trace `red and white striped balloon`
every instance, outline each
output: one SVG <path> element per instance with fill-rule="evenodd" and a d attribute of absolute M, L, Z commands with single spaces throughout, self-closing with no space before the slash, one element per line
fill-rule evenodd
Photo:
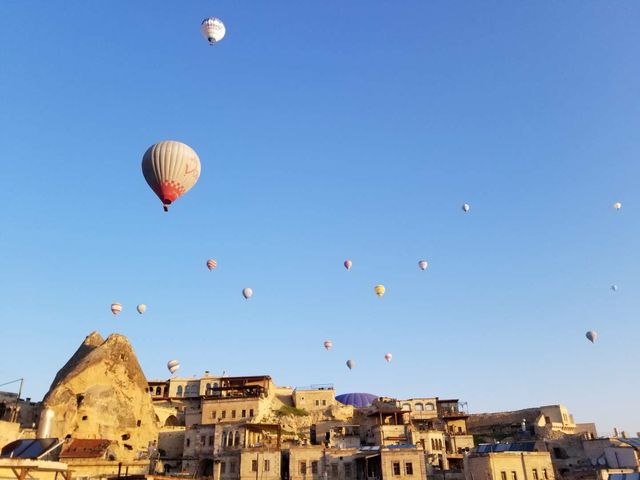
<path fill-rule="evenodd" d="M 111 310 L 114 315 L 117 315 L 121 313 L 122 309 L 122 305 L 119 303 L 114 303 L 112 304 L 111 305 Z"/>
<path fill-rule="evenodd" d="M 213 259 L 209 259 L 206 263 L 207 266 L 210 271 L 216 268 L 217 266 L 217 261 Z"/>

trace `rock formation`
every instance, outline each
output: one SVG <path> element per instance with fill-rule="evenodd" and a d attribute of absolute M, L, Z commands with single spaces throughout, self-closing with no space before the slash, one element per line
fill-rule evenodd
<path fill-rule="evenodd" d="M 96 332 L 92 332 L 85 340 L 71 358 L 58 373 L 43 401 L 44 407 L 54 412 L 50 435 L 58 438 L 103 439 L 112 441 L 114 460 L 133 460 L 146 453 L 149 443 L 155 441 L 158 435 L 157 421 L 148 390 L 147 382 L 131 345 L 126 337 L 116 334 L 110 335 L 106 341 Z"/>

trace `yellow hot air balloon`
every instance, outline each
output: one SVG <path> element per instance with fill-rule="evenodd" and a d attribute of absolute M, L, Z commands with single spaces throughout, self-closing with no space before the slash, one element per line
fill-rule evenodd
<path fill-rule="evenodd" d="M 385 289 L 384 285 L 379 284 L 374 287 L 374 290 L 377 296 L 382 297 L 385 293 L 386 289 Z"/>

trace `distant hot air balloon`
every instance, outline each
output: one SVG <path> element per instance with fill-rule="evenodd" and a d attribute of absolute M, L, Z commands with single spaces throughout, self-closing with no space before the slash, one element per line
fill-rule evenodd
<path fill-rule="evenodd" d="M 391 362 L 392 358 L 393 357 L 391 353 L 386 353 L 384 357 L 387 362 Z"/>
<path fill-rule="evenodd" d="M 214 17 L 210 17 L 203 20 L 201 26 L 201 30 L 203 35 L 208 41 L 210 45 L 213 45 L 221 40 L 225 36 L 226 32 L 226 27 L 220 19 Z"/>
<path fill-rule="evenodd" d="M 217 261 L 213 259 L 209 259 L 206 263 L 207 266 L 210 271 L 216 268 L 217 266 Z"/>
<path fill-rule="evenodd" d="M 331 350 L 333 345 L 332 341 L 328 340 L 324 341 L 324 348 L 327 350 Z"/>
<path fill-rule="evenodd" d="M 244 288 L 242 292 L 242 293 L 246 300 L 247 299 L 251 298 L 253 294 L 253 292 L 251 288 Z"/>
<path fill-rule="evenodd" d="M 617 285 L 613 285 L 610 287 L 613 292 L 614 290 L 614 292 L 618 290 L 618 286 Z"/>
<path fill-rule="evenodd" d="M 614 203 L 613 207 L 615 208 L 613 209 L 620 210 L 622 205 L 620 202 L 616 202 L 617 203 Z"/>
<path fill-rule="evenodd" d="M 344 261 L 344 266 L 348 271 L 352 266 L 352 261 L 347 259 L 347 260 Z"/>
<path fill-rule="evenodd" d="M 426 269 L 428 266 L 428 262 L 424 260 L 420 260 L 418 263 L 419 268 L 422 270 L 426 270 Z"/>
<path fill-rule="evenodd" d="M 179 361 L 175 360 L 171 360 L 167 363 L 167 367 L 171 374 L 173 374 L 180 368 L 180 364 Z"/>
<path fill-rule="evenodd" d="M 139 304 L 137 307 L 137 312 L 138 310 L 139 314 L 144 314 L 147 308 L 148 307 L 144 304 Z"/>
<path fill-rule="evenodd" d="M 470 205 L 466 203 L 465 202 L 462 206 L 462 210 L 466 213 L 470 210 Z"/>
<path fill-rule="evenodd" d="M 111 304 L 111 310 L 114 315 L 118 315 L 122 310 L 122 305 L 119 303 L 115 303 Z"/>
<path fill-rule="evenodd" d="M 585 335 L 588 340 L 592 343 L 596 343 L 595 342 L 597 338 L 597 332 L 593 331 L 587 331 Z"/>
<path fill-rule="evenodd" d="M 142 171 L 146 181 L 163 203 L 164 210 L 168 212 L 168 206 L 178 198 L 182 196 L 194 186 L 200 176 L 201 168 L 199 157 L 193 149 L 184 143 L 173 141 L 161 141 L 148 148 L 143 157 L 142 164 Z"/>
<path fill-rule="evenodd" d="M 351 360 L 347 360 L 346 365 L 350 370 L 355 366 L 355 363 Z"/>
<path fill-rule="evenodd" d="M 376 294 L 378 297 L 382 297 L 384 294 L 386 290 L 384 286 L 385 285 L 376 285 L 374 288 L 374 290 Z"/>

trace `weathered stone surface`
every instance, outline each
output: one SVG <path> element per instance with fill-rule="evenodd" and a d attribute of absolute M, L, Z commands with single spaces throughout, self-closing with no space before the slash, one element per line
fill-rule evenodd
<path fill-rule="evenodd" d="M 84 439 L 105 439 L 113 441 L 113 450 L 118 460 L 129 460 L 146 453 L 149 442 L 156 441 L 158 434 L 158 427 L 146 380 L 132 347 L 127 338 L 118 334 L 112 334 L 105 341 L 96 331 L 89 335 L 71 358 L 58 373 L 43 401 L 44 407 L 55 412 L 50 435 L 60 438 L 68 437 Z"/>

